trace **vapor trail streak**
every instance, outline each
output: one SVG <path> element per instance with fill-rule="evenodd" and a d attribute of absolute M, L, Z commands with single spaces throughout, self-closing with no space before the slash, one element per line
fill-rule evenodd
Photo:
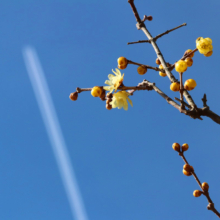
<path fill-rule="evenodd" d="M 76 220 L 88 220 L 88 219 L 83 203 L 73 170 L 65 143 L 55 110 L 50 93 L 43 71 L 36 53 L 34 49 L 30 46 L 26 46 L 23 50 L 24 59 L 29 76 L 42 116 L 52 147 L 58 166 L 61 176 L 67 195 L 70 205 L 72 213 Z"/>

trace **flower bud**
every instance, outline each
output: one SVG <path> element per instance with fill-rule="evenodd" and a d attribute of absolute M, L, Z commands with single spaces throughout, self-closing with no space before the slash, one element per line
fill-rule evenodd
<path fill-rule="evenodd" d="M 128 66 L 126 65 L 118 65 L 118 68 L 123 70 L 124 69 Z"/>
<path fill-rule="evenodd" d="M 156 64 L 160 65 L 161 63 L 158 57 L 156 60 Z"/>
<path fill-rule="evenodd" d="M 96 86 L 94 87 L 93 87 L 91 91 L 91 95 L 94 97 L 100 97 L 102 93 L 103 89 L 100 87 Z"/>
<path fill-rule="evenodd" d="M 208 191 L 209 187 L 208 183 L 204 182 L 202 184 L 202 188 L 204 191 Z"/>
<path fill-rule="evenodd" d="M 193 79 L 190 79 L 186 80 L 184 84 L 184 88 L 189 91 L 193 90 L 196 86 L 197 85 L 195 80 Z"/>
<path fill-rule="evenodd" d="M 182 145 L 182 150 L 183 152 L 188 150 L 189 146 L 189 145 L 185 143 L 185 144 Z"/>
<path fill-rule="evenodd" d="M 193 61 L 191 57 L 187 57 L 185 60 L 186 63 L 188 67 L 191 67 L 193 65 Z"/>
<path fill-rule="evenodd" d="M 211 51 L 206 54 L 203 55 L 206 57 L 210 57 L 213 53 L 213 51 Z"/>
<path fill-rule="evenodd" d="M 210 38 L 207 38 L 203 39 L 205 38 L 201 38 L 198 40 L 197 38 L 196 42 L 196 46 L 200 53 L 202 54 L 206 54 L 211 51 L 213 50 L 212 41 Z"/>
<path fill-rule="evenodd" d="M 78 93 L 76 92 L 72 93 L 71 93 L 69 97 L 72 101 L 76 101 L 78 97 Z"/>
<path fill-rule="evenodd" d="M 148 17 L 147 15 L 147 20 L 152 21 L 153 19 L 153 18 L 150 14 Z"/>
<path fill-rule="evenodd" d="M 180 90 L 180 84 L 177 82 L 173 82 L 170 86 L 170 90 L 174 91 L 175 92 Z"/>
<path fill-rule="evenodd" d="M 105 94 L 105 90 L 103 89 L 101 94 L 100 97 L 101 100 L 104 101 L 106 100 Z"/>
<path fill-rule="evenodd" d="M 196 197 L 200 197 L 202 195 L 202 191 L 198 190 L 196 190 L 193 192 L 193 196 Z"/>
<path fill-rule="evenodd" d="M 180 150 L 180 145 L 177 143 L 173 143 L 172 147 L 175 151 L 179 152 Z"/>
<path fill-rule="evenodd" d="M 147 68 L 144 66 L 139 66 L 137 69 L 138 74 L 143 75 L 147 72 Z"/>
<path fill-rule="evenodd" d="M 185 164 L 183 167 L 184 170 L 188 172 L 192 172 L 193 171 L 191 166 L 189 164 Z"/>
<path fill-rule="evenodd" d="M 191 172 L 187 172 L 187 171 L 183 169 L 183 174 L 187 176 L 191 176 L 193 174 Z"/>
<path fill-rule="evenodd" d="M 192 52 L 192 51 L 193 50 L 189 49 L 185 51 L 184 55 L 186 55 Z M 194 53 L 193 53 L 188 57 L 191 57 L 191 59 L 194 55 Z"/>
<path fill-rule="evenodd" d="M 112 100 L 113 99 L 109 98 L 106 100 L 106 104 L 109 104 Z"/>
<path fill-rule="evenodd" d="M 175 70 L 178 72 L 185 72 L 187 69 L 187 65 L 185 61 L 181 60 L 179 60 L 179 61 L 175 63 Z"/>
<path fill-rule="evenodd" d="M 166 75 L 166 73 L 160 72 L 159 71 L 159 75 L 163 77 L 167 76 Z M 160 64 L 159 69 L 164 69 L 162 64 Z"/>
<path fill-rule="evenodd" d="M 119 57 L 117 61 L 118 63 L 118 65 L 125 66 L 127 66 L 128 61 L 127 60 L 125 57 Z"/>
<path fill-rule="evenodd" d="M 110 104 L 106 104 L 106 108 L 107 110 L 111 110 L 112 109 L 112 105 Z"/>

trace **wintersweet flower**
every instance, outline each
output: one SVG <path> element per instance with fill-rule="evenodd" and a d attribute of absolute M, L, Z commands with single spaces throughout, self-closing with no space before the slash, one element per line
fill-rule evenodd
<path fill-rule="evenodd" d="M 109 103 L 112 105 L 112 108 L 117 108 L 118 106 L 118 109 L 121 109 L 123 106 L 124 110 L 128 110 L 128 105 L 127 101 L 129 102 L 132 107 L 133 107 L 133 105 L 132 101 L 128 97 L 130 94 L 128 92 L 124 91 L 120 91 L 118 92 L 113 94 L 112 102 Z"/>
<path fill-rule="evenodd" d="M 113 69 L 112 72 L 116 75 L 114 76 L 113 74 L 109 74 L 108 76 L 109 80 L 106 80 L 105 83 L 106 84 L 110 86 L 106 86 L 102 87 L 104 88 L 104 90 L 110 91 L 110 94 L 114 89 L 115 91 L 116 92 L 118 88 L 122 83 L 123 81 L 124 74 L 122 75 L 120 71 L 120 69 L 119 71 L 116 67 L 116 73 Z"/>
<path fill-rule="evenodd" d="M 210 38 L 204 38 L 200 37 L 198 38 L 197 38 L 196 42 L 196 46 L 200 53 L 202 54 L 206 54 L 213 50 L 212 41 Z"/>

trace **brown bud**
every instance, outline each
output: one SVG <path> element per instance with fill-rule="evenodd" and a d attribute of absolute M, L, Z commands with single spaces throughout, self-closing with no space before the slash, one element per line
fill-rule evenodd
<path fill-rule="evenodd" d="M 160 65 L 161 63 L 158 57 L 156 60 L 156 64 Z"/>
<path fill-rule="evenodd" d="M 127 65 L 118 65 L 118 68 L 122 70 L 125 69 L 126 69 Z"/>
<path fill-rule="evenodd" d="M 113 100 L 109 98 L 106 100 L 106 104 L 108 104 Z"/>
<path fill-rule="evenodd" d="M 78 97 L 78 93 L 76 92 L 72 93 L 71 93 L 69 97 L 72 101 L 76 101 Z"/>
<path fill-rule="evenodd" d="M 208 191 L 209 187 L 208 183 L 204 182 L 203 184 L 202 182 L 202 188 L 204 191 Z"/>
<path fill-rule="evenodd" d="M 108 104 L 106 104 L 106 108 L 107 110 L 111 110 L 112 109 L 112 105 Z"/>
<path fill-rule="evenodd" d="M 105 90 L 103 88 L 102 94 L 101 92 L 100 98 L 103 102 L 104 101 L 106 100 L 105 95 Z"/>
<path fill-rule="evenodd" d="M 183 167 L 184 170 L 188 172 L 192 172 L 193 171 L 192 167 L 188 164 L 185 164 Z"/>
<path fill-rule="evenodd" d="M 193 193 L 193 196 L 196 197 L 200 197 L 202 193 L 203 192 L 199 190 L 195 190 Z"/>
<path fill-rule="evenodd" d="M 179 152 L 180 150 L 180 145 L 177 143 L 173 143 L 172 147 L 174 150 Z"/>
<path fill-rule="evenodd" d="M 182 151 L 187 151 L 189 147 L 188 144 L 186 144 L 186 143 L 182 145 Z"/>
<path fill-rule="evenodd" d="M 107 93 L 106 97 L 107 95 L 107 98 L 112 98 L 113 97 L 112 93 Z"/>
<path fill-rule="evenodd" d="M 147 20 L 152 21 L 153 19 L 153 18 L 150 14 L 148 17 L 147 15 Z"/>
<path fill-rule="evenodd" d="M 183 174 L 187 176 L 191 176 L 193 174 L 191 172 L 187 172 L 187 171 L 183 169 Z"/>

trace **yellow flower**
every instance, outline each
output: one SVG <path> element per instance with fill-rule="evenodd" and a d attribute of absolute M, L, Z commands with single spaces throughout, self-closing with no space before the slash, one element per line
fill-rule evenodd
<path fill-rule="evenodd" d="M 197 39 L 196 42 L 196 46 L 200 53 L 202 54 L 206 54 L 213 50 L 212 41 L 210 38 L 203 38 L 201 37 Z"/>
<path fill-rule="evenodd" d="M 108 76 L 109 80 L 106 80 L 105 83 L 106 84 L 110 86 L 105 86 L 103 87 L 105 91 L 106 90 L 110 91 L 110 94 L 115 88 L 115 92 L 117 91 L 118 87 L 122 84 L 123 80 L 124 74 L 122 75 L 120 71 L 120 69 L 119 71 L 116 67 L 116 73 L 113 69 L 112 72 L 116 75 L 114 76 L 113 74 L 109 74 Z"/>
<path fill-rule="evenodd" d="M 112 102 L 109 103 L 112 105 L 112 108 L 117 108 L 118 106 L 118 109 L 121 109 L 123 106 L 124 110 L 128 110 L 128 105 L 127 101 L 129 102 L 132 107 L 133 107 L 133 103 L 132 102 L 128 97 L 130 94 L 128 92 L 124 91 L 120 91 L 114 94 L 113 95 Z"/>

